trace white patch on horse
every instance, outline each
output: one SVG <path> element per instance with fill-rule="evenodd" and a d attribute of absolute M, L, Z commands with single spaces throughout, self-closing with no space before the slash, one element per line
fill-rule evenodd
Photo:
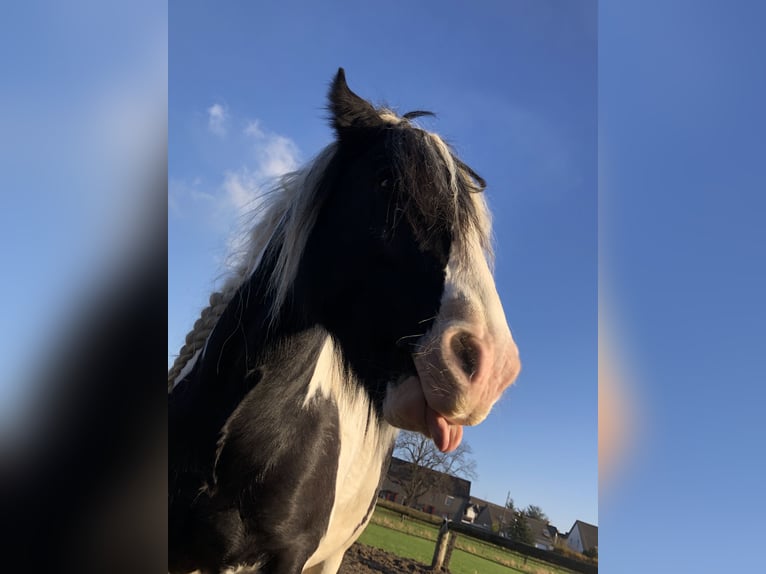
<path fill-rule="evenodd" d="M 342 372 L 332 339 L 328 336 L 323 345 L 316 363 L 312 377 L 308 385 L 302 407 L 305 408 L 310 404 L 313 398 L 320 394 L 324 398 L 334 398 L 333 389 L 342 387 Z"/>
<path fill-rule="evenodd" d="M 393 112 L 394 111 L 383 109 L 379 114 L 380 119 L 384 121 L 393 125 L 398 125 L 404 120 Z"/>
<path fill-rule="evenodd" d="M 367 513 L 373 500 L 376 496 L 383 465 L 398 431 L 383 420 L 378 418 L 362 385 L 345 383 L 340 358 L 329 336 L 320 354 L 304 405 L 318 393 L 333 399 L 337 405 L 340 430 L 340 453 L 335 484 L 334 501 L 327 529 L 316 550 L 304 567 L 304 572 L 336 572 L 345 552 L 361 533 L 369 517 Z"/>

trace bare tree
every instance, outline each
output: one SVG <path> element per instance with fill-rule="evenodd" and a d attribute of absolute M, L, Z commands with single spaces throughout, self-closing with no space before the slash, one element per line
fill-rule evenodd
<path fill-rule="evenodd" d="M 420 496 L 437 487 L 442 486 L 442 482 L 449 479 L 441 473 L 466 479 L 477 479 L 476 462 L 471 458 L 472 450 L 468 443 L 462 442 L 453 452 L 445 453 L 438 450 L 432 440 L 416 432 L 402 431 L 397 438 L 394 450 L 394 454 L 398 457 L 413 464 L 409 474 L 395 481 L 402 487 L 404 498 L 403 504 L 414 505 Z"/>

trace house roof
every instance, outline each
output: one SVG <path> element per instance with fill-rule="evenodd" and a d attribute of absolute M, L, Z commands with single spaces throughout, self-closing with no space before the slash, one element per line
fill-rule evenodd
<path fill-rule="evenodd" d="M 555 538 L 556 537 L 560 536 L 561 534 L 555 526 L 551 524 L 547 524 L 547 528 L 551 536 Z"/>
<path fill-rule="evenodd" d="M 469 498 L 469 504 L 476 504 L 480 509 L 487 508 L 490 512 L 491 516 L 493 520 L 498 520 L 505 514 L 507 521 L 512 517 L 511 511 L 505 507 L 473 496 Z M 562 535 L 555 526 L 547 522 L 527 517 L 526 517 L 529 527 L 535 530 L 535 535 L 538 535 L 538 530 L 543 537 L 542 530 L 547 528 L 552 537 L 557 534 L 560 536 Z"/>
<path fill-rule="evenodd" d="M 469 499 L 469 503 L 477 506 L 481 509 L 487 508 L 493 521 L 498 520 L 502 517 L 504 512 L 510 517 L 510 510 L 502 506 L 479 498 L 472 495 Z"/>
<path fill-rule="evenodd" d="M 422 468 L 422 471 L 429 475 L 440 478 L 440 489 L 446 494 L 458 497 L 467 498 L 470 496 L 471 481 L 430 469 Z M 392 482 L 400 484 L 408 480 L 415 464 L 392 456 L 386 478 Z"/>
<path fill-rule="evenodd" d="M 598 546 L 598 527 L 582 521 L 576 520 L 569 532 L 574 530 L 579 524 L 580 538 L 584 549 L 587 550 Z"/>
<path fill-rule="evenodd" d="M 556 531 L 555 527 L 551 526 L 545 521 L 525 516 L 527 524 L 535 539 L 536 540 L 544 540 L 550 544 L 553 544 L 554 540 L 553 536 Z M 547 531 L 548 536 L 544 535 Z M 552 527 L 553 533 L 551 530 Z"/>

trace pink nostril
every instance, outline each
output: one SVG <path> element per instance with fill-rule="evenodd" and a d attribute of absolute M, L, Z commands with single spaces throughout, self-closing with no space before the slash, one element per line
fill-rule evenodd
<path fill-rule="evenodd" d="M 469 380 L 478 372 L 481 353 L 480 352 L 478 341 L 467 332 L 463 331 L 454 335 L 450 342 L 450 348 L 456 359 L 459 366 L 464 373 L 468 376 Z"/>

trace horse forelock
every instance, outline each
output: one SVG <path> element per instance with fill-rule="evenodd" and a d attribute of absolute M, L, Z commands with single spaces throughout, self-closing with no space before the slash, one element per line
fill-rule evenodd
<path fill-rule="evenodd" d="M 410 122 L 411 118 L 430 114 L 418 111 L 405 114 L 392 132 L 390 144 L 396 170 L 396 179 L 404 191 L 405 200 L 414 202 L 414 206 L 404 211 L 410 215 L 411 223 L 423 242 L 428 243 L 429 235 L 434 235 L 441 230 L 449 231 L 453 241 L 452 247 L 460 253 L 466 253 L 471 243 L 478 242 L 491 266 L 493 259 L 490 213 L 483 192 L 486 184 L 483 179 L 464 163 L 438 134 L 424 130 Z M 418 225 L 417 218 L 425 218 L 426 226 Z"/>

